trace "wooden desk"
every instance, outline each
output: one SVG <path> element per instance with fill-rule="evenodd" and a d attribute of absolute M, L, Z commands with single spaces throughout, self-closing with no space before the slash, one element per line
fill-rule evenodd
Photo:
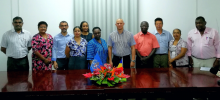
<path fill-rule="evenodd" d="M 59 96 L 74 96 L 84 98 L 98 97 L 102 99 L 107 98 L 119 98 L 156 97 L 169 97 L 173 96 L 190 97 L 208 97 L 213 96 L 217 97 L 220 92 L 220 88 L 217 84 L 217 82 L 220 78 L 210 73 L 211 72 L 200 71 L 199 68 L 147 68 L 143 69 L 137 69 L 137 74 L 131 73 L 135 70 L 128 69 L 124 69 L 124 73 L 132 76 L 127 79 L 126 83 L 119 84 L 114 87 L 100 86 L 93 82 L 88 79 L 84 78 L 83 74 L 91 71 L 89 70 L 77 70 L 55 71 L 47 71 L 13 72 L 0 72 L 0 76 L 7 73 L 7 77 L 4 77 L 6 81 L 0 81 L 1 90 L 0 95 L 9 97 L 13 96 L 18 97 L 29 97 L 50 96 L 54 97 Z"/>

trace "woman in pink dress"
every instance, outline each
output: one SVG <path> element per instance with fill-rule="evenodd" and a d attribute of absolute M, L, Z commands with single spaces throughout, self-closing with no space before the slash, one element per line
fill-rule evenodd
<path fill-rule="evenodd" d="M 46 33 L 48 25 L 46 22 L 42 21 L 38 23 L 38 27 L 39 33 L 33 36 L 32 43 L 31 42 L 32 46 L 32 52 L 33 50 L 32 57 L 32 70 L 52 70 L 52 65 L 51 61 L 52 51 L 53 39 L 51 35 Z"/>

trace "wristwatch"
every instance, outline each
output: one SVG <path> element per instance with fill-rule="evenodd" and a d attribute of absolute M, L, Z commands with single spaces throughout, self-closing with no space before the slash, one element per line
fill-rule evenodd
<path fill-rule="evenodd" d="M 129 67 L 132 68 L 137 68 L 135 66 L 133 67 Z"/>
<path fill-rule="evenodd" d="M 135 62 L 135 60 L 132 60 L 132 62 Z"/>

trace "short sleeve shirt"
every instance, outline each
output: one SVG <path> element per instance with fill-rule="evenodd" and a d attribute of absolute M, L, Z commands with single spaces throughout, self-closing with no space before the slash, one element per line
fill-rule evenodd
<path fill-rule="evenodd" d="M 181 53 L 181 49 L 183 48 L 187 48 L 187 42 L 182 39 L 180 39 L 177 44 L 176 47 L 175 51 L 174 49 L 175 55 L 175 57 Z M 176 61 L 176 65 L 179 66 L 188 65 L 188 59 L 187 52 L 183 57 L 177 60 Z M 169 47 L 170 55 L 172 52 L 171 47 L 172 47 L 174 40 L 171 40 L 169 43 Z"/>
<path fill-rule="evenodd" d="M 67 45 L 70 49 L 70 56 L 85 56 L 86 54 L 87 41 L 83 38 L 81 38 L 80 44 L 79 46 L 75 40 L 74 41 L 74 36 L 67 44 Z"/>
<path fill-rule="evenodd" d="M 134 34 L 134 39 L 136 43 L 135 48 L 136 49 L 137 49 L 141 56 L 148 56 L 151 52 L 153 48 L 158 48 L 160 47 L 155 35 L 154 35 L 149 32 L 146 34 L 142 34 L 144 33 L 141 32 L 137 33 L 135 36 Z"/>
<path fill-rule="evenodd" d="M 128 31 L 124 30 L 123 31 L 120 35 L 118 32 L 119 31 L 115 31 L 110 34 L 108 41 L 108 46 L 111 46 L 112 47 L 112 51 L 113 55 L 119 56 L 123 56 L 130 55 L 131 53 L 131 46 L 134 46 L 136 44 L 132 33 Z"/>
<path fill-rule="evenodd" d="M 31 47 L 32 34 L 29 31 L 22 29 L 21 33 L 17 33 L 13 28 L 12 30 L 10 30 L 3 34 L 1 42 L 1 47 L 7 48 L 6 49 L 6 54 L 8 57 L 17 58 L 22 58 L 28 55 L 29 51 L 28 52 L 28 47 Z"/>

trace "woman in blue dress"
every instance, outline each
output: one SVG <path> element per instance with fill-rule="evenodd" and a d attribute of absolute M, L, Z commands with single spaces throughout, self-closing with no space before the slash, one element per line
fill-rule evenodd
<path fill-rule="evenodd" d="M 101 38 L 101 29 L 98 27 L 94 27 L 92 31 L 93 31 L 94 38 L 88 42 L 87 49 L 87 60 L 89 60 L 90 64 L 92 64 L 92 60 L 93 61 L 96 54 L 98 53 L 99 56 L 102 62 L 102 64 L 103 64 L 107 63 L 108 59 L 107 61 L 108 57 L 108 49 L 107 44 L 105 40 Z"/>

